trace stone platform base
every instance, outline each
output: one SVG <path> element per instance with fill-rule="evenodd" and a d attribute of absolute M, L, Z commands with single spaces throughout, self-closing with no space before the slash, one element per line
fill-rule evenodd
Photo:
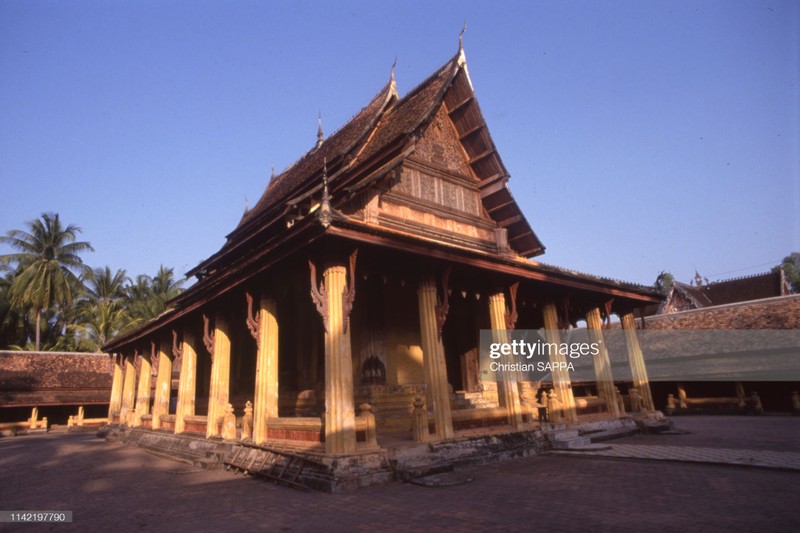
<path fill-rule="evenodd" d="M 217 438 L 207 439 L 203 436 L 199 435 L 186 434 L 176 435 L 171 432 L 138 428 L 128 428 L 110 426 L 98 433 L 105 433 L 106 440 L 112 442 L 121 442 L 139 447 L 155 455 L 174 460 L 206 469 L 222 468 L 222 459 L 230 453 L 234 444 Z"/>
<path fill-rule="evenodd" d="M 543 428 L 533 427 L 520 432 L 496 427 L 489 435 L 484 429 L 461 432 L 452 440 L 423 443 L 417 443 L 404 439 L 389 439 L 382 448 L 368 449 L 344 456 L 327 456 L 321 446 L 301 448 L 290 448 L 286 441 L 265 447 L 304 458 L 307 462 L 298 481 L 309 488 L 329 492 L 347 491 L 397 480 L 407 481 L 431 475 L 449 472 L 460 466 L 478 465 L 535 455 L 553 449 L 554 434 L 575 433 L 593 442 L 639 432 L 640 428 L 632 417 L 580 422 L 576 424 L 544 424 Z M 156 455 L 208 469 L 222 468 L 225 460 L 231 458 L 236 441 L 223 441 L 218 438 L 207 439 L 201 435 L 184 434 L 176 435 L 167 431 L 111 426 L 98 433 L 110 441 L 117 441 L 140 447 Z"/>
<path fill-rule="evenodd" d="M 397 479 L 407 481 L 417 478 L 453 471 L 458 466 L 478 465 L 535 455 L 545 450 L 549 445 L 547 439 L 539 429 L 532 429 L 525 431 L 517 431 L 497 432 L 490 435 L 464 435 L 451 440 L 399 447 L 388 450 L 389 461 L 393 468 Z"/>

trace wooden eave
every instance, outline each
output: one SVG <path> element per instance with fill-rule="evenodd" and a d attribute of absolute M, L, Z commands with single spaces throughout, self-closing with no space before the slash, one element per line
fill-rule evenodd
<path fill-rule="evenodd" d="M 154 319 L 108 341 L 103 347 L 103 352 L 114 352 L 123 346 L 141 342 L 158 331 L 175 324 L 187 315 L 203 307 L 213 300 L 246 283 L 255 276 L 311 243 L 315 242 L 325 234 L 325 229 L 320 225 L 315 217 L 308 217 L 296 224 L 297 229 L 287 238 L 266 243 L 258 250 L 232 267 L 200 281 L 169 302 L 173 307 Z"/>
<path fill-rule="evenodd" d="M 550 284 L 563 288 L 590 292 L 597 296 L 609 297 L 625 299 L 636 308 L 660 302 L 663 298 L 658 291 L 649 287 L 566 271 L 562 269 L 525 260 L 501 257 L 495 254 L 482 252 L 473 248 L 424 238 L 417 235 L 348 218 L 338 221 L 327 229 L 327 234 L 378 246 L 461 264 L 506 275 Z"/>
<path fill-rule="evenodd" d="M 147 336 L 199 308 L 244 283 L 255 275 L 269 268 L 287 255 L 320 238 L 325 232 L 313 214 L 304 217 L 288 230 L 284 229 L 285 204 L 283 209 L 271 211 L 272 216 L 254 231 L 231 247 L 220 251 L 214 259 L 215 270 L 169 302 L 173 308 L 155 319 L 111 341 L 103 347 L 106 351 L 115 349 L 119 345 L 134 342 Z M 369 179 L 371 175 L 382 171 L 387 164 L 399 164 L 398 151 L 401 156 L 409 150 L 409 142 L 403 142 L 393 146 L 374 161 L 364 164 L 350 175 L 344 174 L 331 188 L 331 195 L 341 203 L 349 199 L 350 192 L 346 189 L 350 183 Z M 318 191 L 320 186 L 310 184 L 310 190 Z M 291 197 L 285 203 L 292 203 Z M 290 251 L 283 253 L 283 248 Z"/>

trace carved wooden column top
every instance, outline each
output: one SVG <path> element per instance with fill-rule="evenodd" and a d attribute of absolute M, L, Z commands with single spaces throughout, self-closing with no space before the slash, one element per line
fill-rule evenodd
<path fill-rule="evenodd" d="M 172 347 L 173 358 L 178 358 L 182 357 L 182 349 L 178 343 L 178 336 L 177 331 L 173 328 L 172 333 L 173 340 Z"/>
<path fill-rule="evenodd" d="M 204 324 L 203 342 L 211 357 L 212 363 L 214 358 L 214 332 L 210 330 L 209 325 L 210 325 L 210 321 L 207 315 L 203 314 L 202 316 Z"/>
<path fill-rule="evenodd" d="M 317 268 L 313 261 L 309 259 L 310 279 L 310 295 L 315 306 L 323 321 L 324 328 L 326 333 L 330 333 L 327 292 L 324 282 L 318 284 L 317 279 Z M 350 316 L 353 308 L 356 291 L 356 279 L 355 272 L 358 249 L 355 249 L 349 257 L 349 282 L 342 294 L 343 333 L 347 333 Z"/>
<path fill-rule="evenodd" d="M 250 293 L 246 292 L 245 294 L 247 303 L 247 313 L 246 324 L 251 335 L 255 340 L 258 348 L 260 346 L 260 339 L 258 334 L 261 316 L 259 311 L 254 314 L 253 311 L 253 299 Z"/>
<path fill-rule="evenodd" d="M 517 307 L 516 303 L 517 297 L 517 293 L 519 286 L 519 281 L 509 286 L 510 306 L 510 310 L 506 310 L 505 317 L 506 329 L 509 331 L 514 331 L 518 317 Z"/>

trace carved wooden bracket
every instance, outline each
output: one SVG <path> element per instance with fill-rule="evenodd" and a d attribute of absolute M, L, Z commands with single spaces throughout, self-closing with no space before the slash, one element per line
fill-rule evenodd
<path fill-rule="evenodd" d="M 333 218 L 329 192 L 328 186 L 327 165 L 327 158 L 324 159 L 323 176 L 323 184 L 322 197 L 318 215 L 321 225 L 325 228 L 329 227 Z"/>
<path fill-rule="evenodd" d="M 355 249 L 349 259 L 349 283 L 342 295 L 343 315 L 343 332 L 347 333 L 351 313 L 353 306 L 356 290 L 355 268 L 358 249 Z"/>
<path fill-rule="evenodd" d="M 612 298 L 604 303 L 603 329 L 608 329 L 611 325 L 611 321 L 612 307 L 614 299 Z"/>
<path fill-rule="evenodd" d="M 571 324 L 569 317 L 570 301 L 569 294 L 562 300 L 560 312 L 558 314 L 558 328 L 562 330 L 568 329 Z"/>
<path fill-rule="evenodd" d="M 204 326 L 203 341 L 205 346 L 211 357 L 212 363 L 214 359 L 214 332 L 209 330 L 209 319 L 204 313 L 202 316 L 204 322 Z"/>
<path fill-rule="evenodd" d="M 447 266 L 447 268 L 443 271 L 441 279 L 442 285 L 442 298 L 438 300 L 435 311 L 436 313 L 436 322 L 439 341 L 442 339 L 442 332 L 449 310 L 449 290 L 448 281 L 451 270 L 451 266 Z"/>
<path fill-rule="evenodd" d="M 318 285 L 317 280 L 316 267 L 313 262 L 309 259 L 310 275 L 310 292 L 312 300 L 315 305 L 318 312 L 321 316 L 326 333 L 329 333 L 329 317 L 328 304 L 326 296 L 326 289 L 323 283 Z"/>
<path fill-rule="evenodd" d="M 139 355 L 138 349 L 135 349 L 132 363 L 135 365 L 136 360 Z"/>
<path fill-rule="evenodd" d="M 178 336 L 177 332 L 174 328 L 172 331 L 173 340 L 172 349 L 173 357 L 177 359 L 178 358 L 182 357 L 182 348 L 178 344 Z"/>
<path fill-rule="evenodd" d="M 261 317 L 260 315 L 260 311 L 253 315 L 253 298 L 249 292 L 245 292 L 247 303 L 247 314 L 246 323 L 251 335 L 255 340 L 260 350 L 259 330 Z"/>
<path fill-rule="evenodd" d="M 517 289 L 519 289 L 519 281 L 508 287 L 508 294 L 511 300 L 511 311 L 506 311 L 506 329 L 509 331 L 514 331 L 514 328 L 517 327 L 517 319 L 520 317 L 517 313 Z"/>
<path fill-rule="evenodd" d="M 160 357 L 157 357 L 157 350 L 155 341 L 151 341 L 151 351 L 150 358 L 151 368 L 151 372 L 153 375 L 157 375 L 160 361 Z"/>

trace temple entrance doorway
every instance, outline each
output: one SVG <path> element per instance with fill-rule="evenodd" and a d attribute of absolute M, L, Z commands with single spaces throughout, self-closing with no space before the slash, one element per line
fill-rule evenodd
<path fill-rule="evenodd" d="M 448 380 L 454 391 L 462 391 L 470 393 L 481 392 L 480 368 L 478 359 L 480 330 L 483 324 L 488 324 L 488 309 L 485 309 L 485 299 L 476 294 L 465 291 L 453 290 L 449 299 L 450 308 L 442 333 L 442 338 L 445 351 Z"/>

